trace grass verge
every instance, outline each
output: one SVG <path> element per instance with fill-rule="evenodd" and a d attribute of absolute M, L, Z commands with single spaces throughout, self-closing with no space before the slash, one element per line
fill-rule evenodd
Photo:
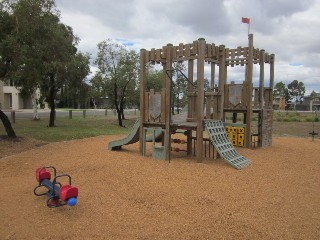
<path fill-rule="evenodd" d="M 65 141 L 75 139 L 79 139 L 103 135 L 126 134 L 130 131 L 131 127 L 135 121 L 135 119 L 124 120 L 125 127 L 120 127 L 116 119 L 109 119 L 105 117 L 101 116 L 87 116 L 86 118 L 80 117 L 73 117 L 71 120 L 67 117 L 61 117 L 55 120 L 55 127 L 47 127 L 49 120 L 45 118 L 38 121 L 27 119 L 20 119 L 12 124 L 17 136 L 22 137 L 28 137 L 33 138 L 39 140 L 50 142 L 54 142 Z M 6 135 L 4 130 L 0 129 L 0 135 Z"/>

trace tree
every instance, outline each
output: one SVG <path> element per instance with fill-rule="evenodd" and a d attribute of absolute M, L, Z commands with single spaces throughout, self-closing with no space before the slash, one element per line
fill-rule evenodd
<path fill-rule="evenodd" d="M 284 98 L 286 103 L 289 102 L 290 98 L 289 94 L 288 89 L 285 84 L 281 81 L 281 82 L 276 83 L 274 87 L 273 94 L 274 97 L 282 97 Z"/>
<path fill-rule="evenodd" d="M 10 121 L 4 112 L 0 110 L 0 118 L 4 126 L 8 137 L 11 138 L 16 138 L 16 134 L 10 122 Z"/>
<path fill-rule="evenodd" d="M 124 111 L 124 107 L 128 107 L 131 103 L 132 101 L 136 101 L 140 95 L 139 93 L 140 93 L 138 85 L 138 75 L 139 59 L 139 55 L 134 51 L 126 51 L 124 55 L 119 62 L 118 67 L 118 77 L 120 74 L 120 78 L 123 83 L 119 84 L 119 85 L 122 90 L 120 91 L 123 98 L 120 98 L 120 105 L 119 103 L 121 114 L 121 118 L 125 120 Z M 115 91 L 114 91 L 114 95 L 117 92 Z M 115 100 L 115 95 L 113 96 Z"/>
<path fill-rule="evenodd" d="M 313 90 L 310 95 L 311 99 L 313 100 L 315 100 L 313 99 L 317 97 L 317 93 Z"/>
<path fill-rule="evenodd" d="M 35 89 L 40 88 L 50 106 L 51 110 L 50 114 L 49 127 L 53 127 L 55 119 L 55 101 L 57 93 L 66 83 L 69 69 L 68 65 L 75 58 L 77 50 L 75 47 L 79 40 L 73 33 L 71 28 L 61 23 L 58 11 L 53 0 L 28 0 L 10 1 L 8 0 L 1 3 L 1 10 L 12 19 L 13 25 L 13 29 L 4 36 L 1 42 L 1 59 L 3 59 L 1 66 L 4 66 L 4 70 L 0 72 L 5 72 L 6 77 L 15 81 L 16 84 L 21 87 L 27 92 L 33 92 Z M 78 70 L 84 66 L 78 66 Z M 77 79 L 82 81 L 83 79 Z"/>
<path fill-rule="evenodd" d="M 42 78 L 43 60 L 43 51 L 45 42 L 42 39 L 45 35 L 49 22 L 56 21 L 56 17 L 54 15 L 54 2 L 50 1 L 39 1 L 33 0 L 31 1 L 22 0 L 18 1 L 7 1 L 6 6 L 10 15 L 14 20 L 14 29 L 7 36 L 7 49 L 11 56 L 10 66 L 10 70 L 7 77 L 14 81 L 16 86 L 22 87 L 21 91 L 24 93 L 32 96 L 33 107 L 34 111 L 34 119 L 38 119 L 37 112 L 38 101 L 36 92 L 40 85 L 38 80 Z"/>
<path fill-rule="evenodd" d="M 274 87 L 273 93 L 274 97 L 285 97 L 286 87 L 286 86 L 282 81 L 277 83 L 276 83 Z"/>
<path fill-rule="evenodd" d="M 60 99 L 61 103 L 60 105 L 65 107 L 65 106 L 74 108 L 78 108 L 81 104 L 86 105 L 84 104 L 89 97 L 89 91 L 85 90 L 89 87 L 85 82 L 86 76 L 90 73 L 90 69 L 89 65 L 90 55 L 86 54 L 80 52 L 75 54 L 72 58 L 70 62 L 66 66 L 67 71 L 64 76 L 65 78 L 64 86 L 61 88 Z"/>
<path fill-rule="evenodd" d="M 66 77 L 69 70 L 67 66 L 73 59 L 77 51 L 74 45 L 75 45 L 77 40 L 74 36 L 71 28 L 59 23 L 59 19 L 53 16 L 52 21 L 48 23 L 48 29 L 47 29 L 50 34 L 46 36 L 47 49 L 42 51 L 43 65 L 41 72 L 42 77 L 39 84 L 42 92 L 46 94 L 46 99 L 51 109 L 50 114 L 49 127 L 55 126 L 54 122 L 55 120 L 56 97 L 57 93 L 62 87 L 66 81 Z"/>
<path fill-rule="evenodd" d="M 0 30 L 1 28 L 0 35 L 0 78 L 2 78 L 6 76 L 8 71 L 9 71 L 14 52 L 13 49 L 14 45 L 10 43 L 10 36 L 12 32 L 14 29 L 14 19 L 8 10 L 7 1 L 1 1 L 0 4 Z"/>
<path fill-rule="evenodd" d="M 173 80 L 172 89 L 172 108 L 171 110 L 173 115 L 174 113 L 174 108 L 178 109 L 177 110 L 178 115 L 179 113 L 181 108 L 185 105 L 186 99 L 187 85 L 187 81 L 181 72 L 185 71 L 186 70 L 186 66 L 182 63 L 178 62 L 175 62 L 173 66 L 174 69 L 179 70 L 172 73 L 177 77 Z"/>
<path fill-rule="evenodd" d="M 146 68 L 147 68 L 146 75 L 146 87 L 150 92 L 150 89 L 154 89 L 156 92 L 160 92 L 162 87 L 163 75 L 163 70 L 159 70 L 155 69 L 153 65 L 149 64 L 148 64 Z"/>
<path fill-rule="evenodd" d="M 204 91 L 206 91 L 210 90 L 210 83 L 208 79 L 206 78 L 204 78 Z M 198 82 L 196 79 L 194 82 L 195 87 L 197 88 L 198 84 Z"/>
<path fill-rule="evenodd" d="M 90 96 L 91 96 L 95 99 L 106 98 L 108 98 L 108 85 L 106 80 L 105 80 L 103 75 L 99 72 L 97 72 L 91 79 L 90 81 L 91 85 Z"/>
<path fill-rule="evenodd" d="M 108 39 L 98 44 L 98 53 L 97 58 L 95 62 L 98 66 L 98 71 L 94 79 L 95 82 L 99 81 L 100 86 L 105 86 L 108 96 L 111 100 L 111 105 L 115 108 L 117 113 L 119 126 L 123 126 L 122 121 L 124 118 L 124 108 L 128 99 L 129 94 L 135 93 L 136 88 L 137 90 L 138 74 L 138 68 L 139 58 L 138 54 L 134 51 L 129 51 L 122 45 L 115 42 L 110 39 Z"/>
<path fill-rule="evenodd" d="M 8 10 L 7 7 L 6 2 L 2 1 L 1 3 L 0 1 L 0 30 L 1 28 L 0 35 L 0 79 L 5 78 L 9 70 L 10 70 L 11 60 L 13 56 L 13 52 L 11 51 L 12 47 L 8 39 L 10 35 L 14 28 L 14 20 L 7 10 Z M 8 118 L 4 112 L 0 109 L 0 118 L 3 125 L 9 138 L 16 138 L 16 134 Z"/>
<path fill-rule="evenodd" d="M 288 93 L 290 98 L 294 103 L 294 108 L 295 110 L 295 106 L 296 102 L 301 101 L 304 95 L 305 91 L 305 87 L 303 83 L 302 82 L 298 82 L 298 80 L 294 80 L 289 84 L 288 85 Z"/>

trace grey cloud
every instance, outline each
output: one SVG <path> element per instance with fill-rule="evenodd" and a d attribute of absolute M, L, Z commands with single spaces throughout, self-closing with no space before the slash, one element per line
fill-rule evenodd
<path fill-rule="evenodd" d="M 209 0 L 199 1 L 195 4 L 196 3 L 192 0 L 182 1 L 176 1 L 175 5 L 167 9 L 167 13 L 171 20 L 175 23 L 182 25 L 189 26 L 196 35 L 207 34 L 209 33 L 218 35 L 225 34 L 230 31 L 230 26 L 229 21 L 227 17 L 226 10 L 224 6 L 223 1 L 217 0 Z"/>
<path fill-rule="evenodd" d="M 301 12 L 306 10 L 310 7 L 311 7 L 314 2 L 314 0 L 302 0 L 304 1 L 298 0 L 276 0 L 278 1 L 270 0 L 260 0 L 261 5 L 262 9 L 266 12 L 266 16 L 271 17 L 278 17 L 282 18 L 283 17 L 287 17 L 291 16 L 295 13 Z"/>
<path fill-rule="evenodd" d="M 66 0 L 56 0 L 58 7 L 63 14 L 69 14 L 68 25 L 81 32 L 80 36 L 83 40 L 79 46 L 80 50 L 91 52 L 94 56 L 97 50 L 95 45 L 108 37 L 115 39 L 119 38 L 135 42 L 135 47 L 148 49 L 152 47 L 158 48 L 170 43 L 188 43 L 201 37 L 205 38 L 208 43 L 223 44 L 228 47 L 247 46 L 247 26 L 241 23 L 241 17 L 249 17 L 251 21 L 251 31 L 254 35 L 254 47 L 265 49 L 268 53 L 276 53 L 276 80 L 292 81 L 294 77 L 304 79 L 308 85 L 306 87 L 320 92 L 320 77 L 319 73 L 320 65 L 320 49 L 319 45 L 320 33 L 320 20 L 319 16 L 320 8 L 320 1 L 308 0 L 198 0 L 131 0 L 112 1 L 108 0 L 80 0 L 76 1 Z M 293 63 L 303 64 L 302 71 L 296 72 L 291 72 L 292 68 L 286 67 Z M 227 76 L 237 81 L 244 77 L 236 70 Z M 84 15 L 90 16 L 92 21 L 88 22 Z M 71 15 L 77 17 L 70 17 L 70 12 L 78 13 Z M 100 26 L 90 26 L 91 22 Z"/>
<path fill-rule="evenodd" d="M 66 9 L 72 11 L 78 11 L 84 14 L 93 16 L 101 21 L 107 25 L 111 25 L 117 28 L 126 28 L 128 24 L 128 20 L 134 15 L 134 11 L 132 11 L 132 1 L 128 0 L 115 1 L 95 0 L 96 1 L 82 0 L 72 1 L 60 0 L 56 0 L 58 6 Z"/>

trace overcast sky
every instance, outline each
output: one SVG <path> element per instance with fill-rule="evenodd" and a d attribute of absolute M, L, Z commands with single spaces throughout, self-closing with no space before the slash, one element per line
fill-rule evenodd
<path fill-rule="evenodd" d="M 160 48 L 169 43 L 176 45 L 180 43 L 191 43 L 201 37 L 205 38 L 207 43 L 222 44 L 229 48 L 234 48 L 238 46 L 247 46 L 248 42 L 247 34 L 248 28 L 247 24 L 242 23 L 241 18 L 246 17 L 251 19 L 250 32 L 254 34 L 254 48 L 264 49 L 269 53 L 274 53 L 276 57 L 275 72 L 275 82 L 283 81 L 286 85 L 296 79 L 305 83 L 307 95 L 313 90 L 320 93 L 320 0 L 187 0 L 121 0 L 117 1 L 111 0 L 56 0 L 57 7 L 60 11 L 62 22 L 72 27 L 74 32 L 81 40 L 78 47 L 80 51 L 89 53 L 94 61 L 97 50 L 97 44 L 102 41 L 111 38 L 120 42 L 138 51 L 142 48 L 149 50 L 153 48 Z M 244 69 L 236 68 L 228 72 L 228 81 L 233 80 L 239 83 L 244 80 Z M 257 83 L 258 71 L 255 70 L 254 83 Z"/>

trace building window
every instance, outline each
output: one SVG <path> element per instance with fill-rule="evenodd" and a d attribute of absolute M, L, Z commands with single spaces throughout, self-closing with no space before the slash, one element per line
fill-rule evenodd
<path fill-rule="evenodd" d="M 10 94 L 9 97 L 9 107 L 12 108 L 12 94 Z"/>

